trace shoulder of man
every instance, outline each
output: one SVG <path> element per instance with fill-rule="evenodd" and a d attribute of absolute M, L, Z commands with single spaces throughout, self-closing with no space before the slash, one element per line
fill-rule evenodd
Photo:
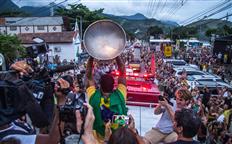
<path fill-rule="evenodd" d="M 32 128 L 29 124 L 25 123 L 17 122 L 13 122 L 15 123 L 12 123 L 10 127 L 6 129 L 1 131 L 0 134 L 0 140 L 12 137 L 19 138 L 24 136 L 28 136 L 32 135 L 35 138 L 34 136 L 36 136 L 36 132 L 35 129 Z M 28 137 L 29 139 L 33 137 Z"/>

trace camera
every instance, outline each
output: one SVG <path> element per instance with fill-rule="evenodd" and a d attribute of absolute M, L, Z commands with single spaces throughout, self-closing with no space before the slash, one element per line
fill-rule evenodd
<path fill-rule="evenodd" d="M 27 50 L 27 55 L 32 58 L 36 58 L 39 54 L 43 54 L 47 53 L 49 48 L 47 44 L 45 43 L 41 43 L 43 44 L 37 44 L 27 47 L 26 52 Z"/>
<path fill-rule="evenodd" d="M 64 128 L 63 132 L 64 136 L 62 136 L 61 132 L 60 134 L 62 137 L 60 142 L 62 143 L 60 144 L 73 143 L 78 143 L 82 134 L 84 133 L 83 125 L 85 122 L 85 118 L 87 114 L 87 108 L 88 107 L 84 106 L 85 100 L 85 93 L 78 93 L 78 94 L 70 92 L 66 97 L 66 100 L 64 105 L 60 107 L 59 112 L 59 116 L 60 120 L 64 122 Z M 80 132 L 77 131 L 76 126 L 76 114 L 75 116 L 76 110 L 79 110 L 83 121 L 82 128 Z"/>
<path fill-rule="evenodd" d="M 85 103 L 85 94 L 83 93 L 77 94 L 73 93 L 69 93 L 66 97 L 66 101 L 64 105 L 60 107 L 60 109 L 59 116 L 61 121 L 69 123 L 76 123 L 76 115 L 75 117 L 76 110 L 80 110 L 81 115 L 84 121 L 84 119 L 87 113 L 87 106 L 86 108 L 83 104 Z"/>

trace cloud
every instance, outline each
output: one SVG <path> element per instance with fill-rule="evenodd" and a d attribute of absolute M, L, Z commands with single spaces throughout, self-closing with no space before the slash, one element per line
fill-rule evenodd
<path fill-rule="evenodd" d="M 213 6 L 223 2 L 220 0 L 184 0 L 187 2 L 182 5 L 181 0 L 81 0 L 81 4 L 82 3 L 92 10 L 103 8 L 104 8 L 104 13 L 112 14 L 117 15 L 132 15 L 137 13 L 141 13 L 145 15 L 146 17 L 159 19 L 164 20 L 170 20 L 174 21 L 179 22 L 183 21 L 195 15 L 204 10 L 206 10 Z M 54 2 L 59 3 L 65 0 L 12 0 L 15 2 L 19 5 L 21 6 L 28 5 L 39 6 L 43 5 L 47 5 L 51 2 Z M 67 0 L 69 1 L 63 3 L 63 5 L 66 5 L 72 3 L 77 3 L 78 0 Z M 224 12 L 214 16 L 217 18 L 225 15 L 227 11 Z"/>

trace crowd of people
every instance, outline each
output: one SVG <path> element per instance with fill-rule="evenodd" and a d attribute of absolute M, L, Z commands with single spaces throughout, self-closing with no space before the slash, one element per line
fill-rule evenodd
<path fill-rule="evenodd" d="M 38 87 L 38 83 L 32 86 L 26 79 L 33 70 L 26 62 L 22 61 L 17 62 L 11 65 L 11 69 L 14 70 L 14 74 L 9 72 L 0 74 L 1 81 L 8 82 L 12 80 L 14 84 L 23 78 L 23 91 L 28 91 L 28 95 L 24 97 L 19 94 L 11 94 L 15 96 L 9 100 L 9 96 L 5 94 L 6 101 L 1 98 L 0 123 L 0 140 L 2 144 L 42 144 L 73 143 L 96 144 L 100 143 L 105 144 L 157 144 L 161 143 L 180 144 L 197 144 L 201 143 L 212 144 L 230 144 L 232 139 L 232 96 L 230 91 L 226 88 L 217 88 L 217 95 L 213 95 L 206 86 L 202 91 L 196 88 L 190 90 L 184 74 L 180 77 L 176 77 L 173 67 L 169 64 L 163 62 L 164 56 L 162 52 L 155 52 L 156 64 L 156 76 L 157 82 L 161 95 L 159 99 L 159 103 L 154 110 L 154 115 L 162 115 L 157 124 L 154 126 L 142 136 L 137 131 L 133 115 L 127 116 L 127 108 L 126 103 L 127 97 L 126 78 L 125 63 L 129 63 L 133 57 L 129 55 L 124 55 L 116 57 L 112 63 L 101 63 L 92 57 L 89 58 L 85 67 L 85 75 L 83 80 L 86 86 L 85 88 L 80 88 L 79 81 L 72 75 L 67 75 L 60 76 L 56 79 L 50 77 L 51 80 L 43 83 L 44 97 L 40 94 L 35 96 L 34 87 Z M 225 74 L 225 68 L 218 62 L 218 58 L 211 55 L 208 49 L 203 48 L 198 54 L 193 48 L 187 51 L 179 51 L 177 57 L 186 59 L 189 63 L 199 65 L 203 70 L 217 74 L 226 80 L 231 81 Z M 148 70 L 151 63 L 150 61 L 153 51 L 144 51 L 141 56 L 144 69 Z M 117 88 L 114 90 L 115 82 L 115 78 L 109 73 L 116 68 L 119 72 L 117 79 Z M 50 87 L 49 96 L 46 96 L 48 91 L 46 86 L 53 82 L 54 86 Z M 73 140 L 72 134 L 78 134 L 77 138 Z M 213 70 L 219 64 L 220 70 Z M 16 101 L 20 99 L 25 99 L 24 101 Z M 82 93 L 86 94 L 82 99 Z M 44 120 L 47 119 L 47 124 Z M 35 127 L 39 128 L 36 131 Z"/>

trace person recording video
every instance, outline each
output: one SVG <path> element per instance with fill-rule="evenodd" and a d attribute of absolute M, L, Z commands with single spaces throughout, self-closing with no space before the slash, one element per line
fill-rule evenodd
<path fill-rule="evenodd" d="M 116 90 L 114 90 L 114 78 L 109 74 L 105 74 L 101 76 L 100 81 L 100 88 L 96 89 L 94 80 L 93 79 L 93 73 L 92 75 L 93 68 L 93 64 L 94 58 L 92 57 L 89 58 L 87 64 L 86 74 L 87 82 L 87 90 L 86 90 L 89 102 L 89 104 L 93 107 L 95 118 L 93 129 L 94 129 L 96 133 L 98 138 L 103 141 L 105 134 L 105 123 L 112 119 L 113 115 L 127 115 L 126 102 L 125 104 L 127 94 L 126 85 L 125 66 L 120 57 L 119 56 L 115 58 L 118 66 L 118 69 L 120 74 L 118 78 L 118 85 Z"/>
<path fill-rule="evenodd" d="M 4 140 L 12 138 L 20 141 L 21 144 L 56 144 L 60 141 L 60 137 L 58 125 L 59 119 L 59 111 L 57 107 L 55 107 L 54 112 L 54 116 L 49 134 L 36 134 L 34 129 L 27 123 L 17 121 L 17 119 L 26 114 L 28 114 L 33 123 L 38 123 L 43 122 L 43 118 L 45 119 L 43 112 L 40 107 L 32 93 L 25 83 L 19 80 L 19 76 L 28 75 L 32 70 L 30 66 L 24 61 L 20 61 L 11 65 L 11 69 L 16 71 L 16 74 L 6 73 L 1 75 L 1 81 L 5 81 L 9 82 L 11 81 L 20 83 L 20 87 L 16 87 L 15 91 L 20 90 L 18 93 L 13 93 L 15 95 L 10 95 L 11 93 L 8 95 L 1 96 L 1 98 L 7 97 L 12 99 L 11 105 L 3 99 L 1 99 L 1 105 L 0 118 L 1 116 L 0 125 L 0 141 L 4 141 Z M 65 89 L 69 87 L 69 83 L 63 79 L 59 79 L 60 88 Z M 64 105 L 65 101 L 65 97 L 57 96 L 57 106 Z M 10 111 L 8 110 L 14 111 L 11 113 L 6 113 Z"/>
<path fill-rule="evenodd" d="M 177 134 L 174 130 L 173 128 L 173 124 L 175 119 L 175 112 L 176 110 L 180 110 L 184 108 L 187 108 L 192 98 L 191 93 L 187 90 L 189 89 L 181 88 L 175 92 L 176 101 L 172 101 L 173 107 L 170 103 L 168 99 L 164 97 L 160 98 L 159 99 L 159 105 L 155 108 L 154 113 L 156 115 L 162 114 L 162 115 L 156 126 L 146 133 L 144 137 L 144 140 L 146 144 L 156 144 L 160 142 L 169 143 L 173 142 L 177 140 Z"/>

